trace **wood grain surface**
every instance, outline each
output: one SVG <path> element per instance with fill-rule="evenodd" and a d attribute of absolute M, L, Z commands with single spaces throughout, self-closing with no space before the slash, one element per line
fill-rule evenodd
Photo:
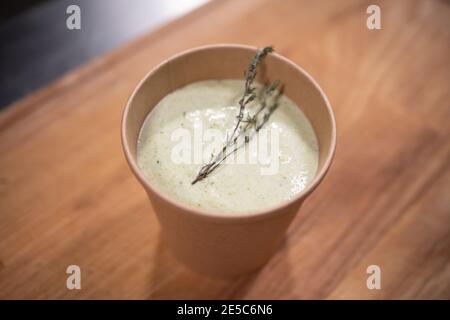
<path fill-rule="evenodd" d="M 355 1 L 301 1 L 232 0 L 212 2 L 172 23 L 82 67 L 0 112 L 0 298 L 60 299 L 105 298 L 230 298 L 235 299 L 278 298 L 361 298 L 365 299 L 392 298 L 450 298 L 450 90 L 450 5 L 444 1 L 376 1 L 382 11 L 382 30 L 367 30 L 366 25 L 366 7 L 373 2 Z M 306 69 L 320 84 L 327 94 L 336 113 L 338 129 L 338 145 L 335 160 L 324 182 L 304 205 L 289 230 L 283 245 L 267 265 L 255 274 L 227 280 L 210 279 L 190 271 L 176 261 L 160 239 L 160 229 L 144 191 L 128 169 L 121 150 L 119 128 L 122 109 L 134 86 L 153 66 L 172 55 L 188 48 L 210 43 L 241 43 L 259 46 L 271 44 L 281 53 Z M 66 267 L 73 264 L 80 265 L 82 274 L 82 290 L 66 289 Z M 379 264 L 382 272 L 382 290 L 368 290 L 366 267 Z"/>

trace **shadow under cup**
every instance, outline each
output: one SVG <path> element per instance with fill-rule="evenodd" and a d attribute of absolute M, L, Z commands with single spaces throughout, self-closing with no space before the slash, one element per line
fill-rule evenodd
<path fill-rule="evenodd" d="M 193 82 L 210 79 L 243 79 L 243 73 L 256 52 L 257 48 L 240 45 L 212 45 L 193 49 L 182 53 L 163 62 L 144 77 L 130 97 L 125 108 L 122 121 L 122 142 L 126 158 L 134 174 L 146 190 L 161 226 L 163 239 L 178 259 L 196 271 L 210 275 L 221 276 L 230 276 L 250 272 L 260 267 L 269 260 L 282 240 L 286 230 L 306 197 L 317 187 L 329 168 L 334 152 L 336 141 L 336 132 L 334 116 L 328 101 L 321 89 L 307 73 L 293 63 L 276 53 L 272 53 L 265 57 L 258 69 L 257 82 L 265 83 L 279 79 L 284 85 L 284 93 L 299 105 L 311 123 L 319 142 L 319 165 L 315 178 L 303 191 L 294 198 L 277 206 L 260 211 L 228 216 L 191 207 L 180 203 L 159 191 L 143 174 L 137 166 L 136 151 L 140 129 L 146 117 L 162 98 L 174 90 Z"/>

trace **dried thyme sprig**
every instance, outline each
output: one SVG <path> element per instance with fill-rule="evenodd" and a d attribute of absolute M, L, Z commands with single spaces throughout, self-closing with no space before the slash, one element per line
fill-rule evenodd
<path fill-rule="evenodd" d="M 244 114 L 246 105 L 253 101 L 256 97 L 255 88 L 253 82 L 257 73 L 257 68 L 261 60 L 269 53 L 273 51 L 273 47 L 269 46 L 257 50 L 257 52 L 248 67 L 244 73 L 245 79 L 245 89 L 243 95 L 239 101 L 239 112 L 237 116 L 237 121 L 231 135 L 227 135 L 224 145 L 220 151 L 215 157 L 212 153 L 209 163 L 201 167 L 196 177 L 191 184 L 193 184 L 204 179 L 232 154 L 238 150 L 241 145 L 237 144 L 239 136 L 244 136 L 244 144 L 248 144 L 250 137 L 247 133 L 250 128 L 254 126 L 256 134 L 259 131 L 276 107 L 277 103 L 274 103 L 266 114 L 264 114 L 263 121 L 258 124 L 257 118 L 258 114 L 266 108 L 268 99 L 280 84 L 278 80 L 273 83 L 263 91 L 260 107 L 256 113 L 252 116 L 248 114 L 246 119 L 244 119 Z M 242 122 L 247 124 L 245 126 L 241 126 Z"/>
<path fill-rule="evenodd" d="M 269 46 L 258 50 L 250 64 L 244 74 L 245 78 L 245 88 L 244 93 L 242 97 L 239 101 L 240 107 L 238 117 L 237 115 L 238 120 L 234 128 L 230 141 L 235 141 L 237 132 L 244 115 L 245 106 L 256 98 L 255 89 L 253 86 L 253 82 L 256 76 L 257 72 L 257 67 L 260 62 L 268 53 L 273 52 L 273 47 Z"/>

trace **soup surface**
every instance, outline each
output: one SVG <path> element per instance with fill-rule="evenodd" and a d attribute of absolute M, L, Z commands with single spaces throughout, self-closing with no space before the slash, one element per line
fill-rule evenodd
<path fill-rule="evenodd" d="M 237 150 L 229 155 L 221 165 L 202 180 L 192 184 L 201 168 L 220 152 L 228 135 L 232 135 L 239 111 L 239 100 L 243 94 L 244 80 L 208 80 L 193 83 L 174 91 L 162 99 L 148 115 L 141 129 L 137 149 L 137 159 L 138 165 L 152 186 L 158 189 L 169 197 L 192 207 L 198 207 L 215 213 L 233 215 L 233 213 L 252 212 L 275 206 L 291 198 L 303 190 L 315 176 L 318 165 L 318 146 L 317 139 L 310 123 L 298 106 L 286 96 L 274 94 L 266 100 L 266 106 L 258 115 L 258 125 L 263 123 L 260 130 L 256 132 L 251 125 L 247 131 L 248 140 L 242 134 L 236 144 Z M 255 115 L 259 109 L 263 100 L 263 87 L 257 84 L 257 98 L 246 107 L 245 120 L 250 115 Z M 231 145 L 228 150 L 233 150 Z"/>

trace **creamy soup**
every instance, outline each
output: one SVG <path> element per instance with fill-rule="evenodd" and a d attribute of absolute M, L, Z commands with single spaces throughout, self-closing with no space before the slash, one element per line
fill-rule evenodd
<path fill-rule="evenodd" d="M 193 83 L 174 91 L 162 99 L 148 115 L 142 127 L 138 141 L 137 152 L 138 166 L 147 178 L 150 184 L 173 199 L 190 206 L 222 214 L 249 212 L 266 209 L 277 205 L 293 197 L 304 189 L 315 176 L 318 165 L 318 146 L 317 139 L 310 123 L 297 105 L 286 96 L 280 95 L 277 99 L 277 105 L 258 132 L 249 130 L 248 139 L 239 138 L 248 143 L 236 144 L 238 148 L 215 170 L 202 180 L 192 184 L 202 166 L 209 162 L 220 150 L 236 124 L 239 111 L 239 100 L 243 94 L 244 80 L 208 80 Z M 253 116 L 260 106 L 262 87 L 257 85 L 258 98 L 245 107 L 246 112 Z M 275 97 L 267 103 L 273 105 Z"/>

